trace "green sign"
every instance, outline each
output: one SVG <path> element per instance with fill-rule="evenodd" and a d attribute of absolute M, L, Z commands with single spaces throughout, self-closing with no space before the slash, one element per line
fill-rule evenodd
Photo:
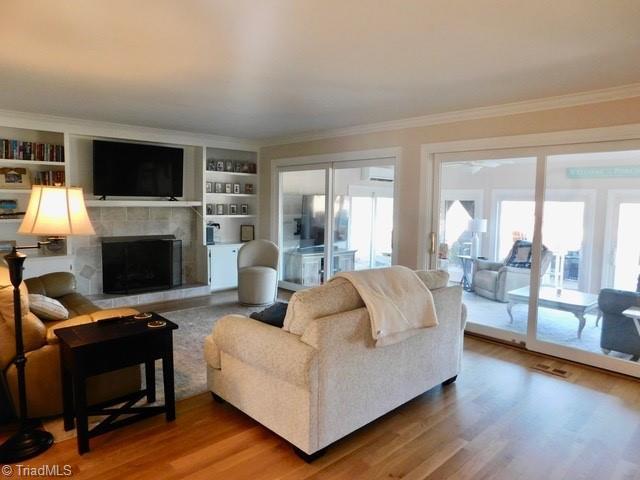
<path fill-rule="evenodd" d="M 591 178 L 623 178 L 640 177 L 640 166 L 614 166 L 612 167 L 571 167 L 567 168 L 567 177 L 572 179 Z"/>

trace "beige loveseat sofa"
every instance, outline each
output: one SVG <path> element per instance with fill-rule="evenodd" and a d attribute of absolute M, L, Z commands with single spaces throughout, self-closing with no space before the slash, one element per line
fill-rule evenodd
<path fill-rule="evenodd" d="M 27 397 L 28 401 L 27 408 L 29 417 L 44 417 L 62 414 L 62 397 L 58 337 L 54 334 L 55 329 L 87 323 L 106 318 L 135 314 L 137 310 L 125 308 L 102 310 L 76 291 L 75 277 L 69 272 L 57 272 L 26 280 L 21 284 L 22 316 L 23 337 L 27 361 L 25 365 Z M 15 345 L 13 303 L 13 287 L 10 283 L 8 269 L 4 266 L 0 266 L 0 368 L 12 402 L 14 406 L 18 405 L 17 380 L 17 371 L 13 361 L 16 352 Z M 137 366 L 124 369 L 92 377 L 87 380 L 87 396 L 90 404 L 118 397 L 140 389 L 140 370 Z M 69 320 L 44 322 L 29 311 L 28 293 L 40 294 L 57 299 L 69 310 Z"/>
<path fill-rule="evenodd" d="M 454 380 L 460 370 L 465 312 L 461 301 L 462 293 L 460 286 L 447 287 L 448 276 L 443 272 L 417 272 L 433 293 L 439 324 L 397 344 L 375 348 L 368 313 L 359 295 L 350 283 L 341 278 L 322 286 L 298 292 L 292 297 L 282 329 L 238 315 L 229 315 L 221 318 L 205 341 L 205 355 L 209 388 L 213 394 L 227 401 L 293 444 L 303 458 L 312 459 L 314 454 L 337 440 L 441 383 Z"/>

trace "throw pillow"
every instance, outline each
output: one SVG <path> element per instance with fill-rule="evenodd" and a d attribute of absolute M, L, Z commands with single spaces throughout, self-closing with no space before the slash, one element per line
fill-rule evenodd
<path fill-rule="evenodd" d="M 287 310 L 288 304 L 283 302 L 278 302 L 260 312 L 255 312 L 250 315 L 250 318 L 254 319 L 259 321 L 279 328 L 283 327 L 285 315 Z"/>
<path fill-rule="evenodd" d="M 58 301 L 52 298 L 38 294 L 29 294 L 29 310 L 42 320 L 49 321 L 56 321 L 69 319 L 69 311 Z"/>
<path fill-rule="evenodd" d="M 523 240 L 517 240 L 514 244 L 505 264 L 510 267 L 530 269 L 531 267 L 531 255 L 532 247 L 531 242 Z"/>

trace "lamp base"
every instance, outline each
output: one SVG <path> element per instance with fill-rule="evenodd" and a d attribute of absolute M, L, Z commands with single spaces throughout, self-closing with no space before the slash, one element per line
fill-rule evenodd
<path fill-rule="evenodd" d="M 53 443 L 53 435 L 47 431 L 30 428 L 28 429 L 22 429 L 7 440 L 4 444 L 0 445 L 0 464 L 6 464 L 16 463 L 36 456 L 50 448 Z"/>

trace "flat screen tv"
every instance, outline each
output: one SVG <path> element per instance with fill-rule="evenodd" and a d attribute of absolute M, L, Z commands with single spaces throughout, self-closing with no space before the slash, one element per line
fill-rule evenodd
<path fill-rule="evenodd" d="M 183 193 L 183 149 L 179 148 L 152 145 L 93 140 L 93 194 L 100 196 L 137 196 L 160 197 L 180 197 Z"/>

